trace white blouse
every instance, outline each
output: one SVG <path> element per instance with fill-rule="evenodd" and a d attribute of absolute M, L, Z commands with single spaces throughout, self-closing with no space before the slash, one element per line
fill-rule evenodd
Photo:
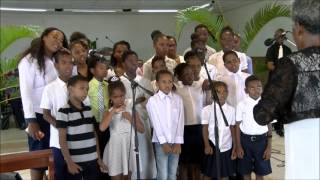
<path fill-rule="evenodd" d="M 38 59 L 32 58 L 30 54 L 29 54 L 23 58 L 20 62 L 18 66 L 21 96 L 25 118 L 27 121 L 36 118 L 35 113 L 42 113 L 42 109 L 40 108 L 40 104 L 44 87 L 51 82 L 57 78 L 57 74 L 54 65 L 54 61 L 46 56 L 45 59 L 45 71 L 40 71 L 37 60 Z"/>

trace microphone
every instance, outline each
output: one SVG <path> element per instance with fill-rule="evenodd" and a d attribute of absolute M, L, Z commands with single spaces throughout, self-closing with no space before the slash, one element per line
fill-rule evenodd
<path fill-rule="evenodd" d="M 265 40 L 264 43 L 265 46 L 269 46 L 273 44 L 275 42 L 276 38 L 269 38 Z M 279 37 L 284 37 L 286 40 L 286 37 L 285 37 L 288 32 L 291 32 L 289 31 L 283 31 L 285 32 L 281 33 Z"/>
<path fill-rule="evenodd" d="M 95 50 L 91 50 L 89 53 L 89 55 L 93 57 L 97 57 L 101 59 L 106 60 L 104 56 L 105 55 L 103 55 L 99 53 Z"/>
<path fill-rule="evenodd" d="M 113 44 L 115 43 L 110 39 L 108 35 L 106 35 L 105 38 L 111 42 Z"/>

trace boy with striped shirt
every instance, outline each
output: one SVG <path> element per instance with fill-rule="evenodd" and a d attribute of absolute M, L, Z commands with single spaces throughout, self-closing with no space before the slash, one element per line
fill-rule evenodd
<path fill-rule="evenodd" d="M 77 76 L 73 76 L 68 82 L 67 86 L 69 94 L 69 98 L 68 103 L 58 110 L 56 121 L 56 125 L 59 131 L 59 141 L 62 153 L 67 165 L 68 171 L 66 177 L 71 180 L 76 179 L 89 179 L 98 179 L 99 166 L 102 172 L 107 170 L 100 157 L 99 148 L 97 142 L 97 136 L 94 129 L 95 119 L 92 114 L 90 106 L 87 106 L 82 103 L 87 96 L 88 92 L 88 82 L 85 77 Z"/>

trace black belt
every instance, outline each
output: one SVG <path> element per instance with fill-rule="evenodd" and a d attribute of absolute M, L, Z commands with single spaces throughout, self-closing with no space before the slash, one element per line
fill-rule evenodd
<path fill-rule="evenodd" d="M 248 139 L 252 142 L 260 141 L 261 140 L 265 140 L 267 137 L 267 133 L 266 133 L 259 135 L 248 135 L 241 132 L 241 136 L 244 138 Z"/>

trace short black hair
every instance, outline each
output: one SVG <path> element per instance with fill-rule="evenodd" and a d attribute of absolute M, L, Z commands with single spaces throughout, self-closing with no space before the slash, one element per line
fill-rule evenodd
<path fill-rule="evenodd" d="M 159 80 L 161 76 L 162 75 L 167 74 L 171 76 L 173 80 L 173 74 L 168 70 L 161 70 L 157 72 L 156 77 L 156 81 L 160 81 Z"/>
<path fill-rule="evenodd" d="M 236 52 L 232 50 L 231 50 L 224 52 L 223 57 L 222 57 L 224 62 L 225 62 L 225 58 L 229 55 L 233 54 L 234 55 L 238 58 L 239 58 Z"/>
<path fill-rule="evenodd" d="M 75 40 L 71 42 L 70 42 L 69 47 L 70 51 L 76 44 L 79 44 L 84 48 L 88 50 L 89 49 L 89 45 L 83 40 L 81 39 L 77 39 L 79 40 Z"/>
<path fill-rule="evenodd" d="M 59 61 L 62 56 L 67 56 L 65 55 L 71 56 L 72 59 L 72 57 L 71 53 L 68 49 L 64 48 L 60 48 L 60 49 L 56 51 L 53 55 L 53 56 L 55 63 L 59 63 Z"/>
<path fill-rule="evenodd" d="M 151 39 L 154 40 L 155 36 L 159 34 L 164 34 L 159 30 L 155 30 L 151 32 Z"/>
<path fill-rule="evenodd" d="M 135 55 L 138 59 L 138 57 L 137 53 L 131 50 L 127 50 L 129 51 L 126 51 L 123 53 L 121 58 L 122 62 L 125 62 L 128 57 L 128 56 L 133 55 Z"/>
<path fill-rule="evenodd" d="M 181 63 L 177 65 L 174 69 L 174 76 L 176 77 L 180 80 L 181 75 L 182 77 L 183 72 L 186 68 L 191 67 L 186 63 Z"/>
<path fill-rule="evenodd" d="M 177 43 L 176 38 L 172 36 L 166 35 L 168 36 L 166 36 L 168 40 L 171 39 L 173 39 L 176 45 Z"/>
<path fill-rule="evenodd" d="M 258 77 L 254 75 L 250 75 L 250 76 L 246 78 L 245 83 L 245 87 L 248 87 L 249 83 L 253 81 L 257 81 L 261 82 L 261 81 Z"/>
<path fill-rule="evenodd" d="M 156 34 L 154 38 L 153 39 L 153 44 L 156 44 L 159 40 L 159 39 L 163 38 L 167 38 L 167 36 L 161 33 L 162 34 Z"/>
<path fill-rule="evenodd" d="M 215 81 L 213 84 L 213 88 L 215 88 L 215 89 L 219 87 L 225 87 L 225 88 L 228 92 L 228 87 L 226 83 L 222 81 Z"/>
<path fill-rule="evenodd" d="M 72 42 L 77 40 L 84 39 L 86 40 L 88 44 L 87 43 L 88 47 L 90 45 L 90 41 L 84 33 L 77 31 L 76 31 L 72 33 L 69 39 L 70 43 L 72 43 Z"/>
<path fill-rule="evenodd" d="M 81 75 L 77 75 L 72 77 L 68 80 L 67 85 L 67 87 L 72 86 L 73 86 L 77 83 L 81 81 L 89 82 L 87 81 L 89 80 L 85 77 Z"/>
<path fill-rule="evenodd" d="M 193 39 L 190 44 L 191 48 L 195 48 L 193 47 L 197 44 L 195 43 L 200 43 L 198 42 L 203 43 L 205 43 L 199 39 Z"/>
<path fill-rule="evenodd" d="M 165 61 L 165 57 L 159 56 L 155 55 L 157 56 L 154 56 L 151 62 L 151 67 L 154 67 L 154 64 L 158 61 L 163 61 L 164 64 L 166 64 Z"/>
<path fill-rule="evenodd" d="M 191 50 L 187 52 L 186 53 L 184 56 L 185 63 L 186 61 L 188 63 L 191 58 L 196 57 L 200 60 L 200 59 L 197 52 L 195 50 Z"/>
<path fill-rule="evenodd" d="M 98 63 L 108 64 L 107 63 L 107 61 L 103 58 L 102 58 L 95 56 L 89 56 L 87 60 L 88 64 L 88 68 L 90 69 L 91 68 L 95 68 Z"/>
<path fill-rule="evenodd" d="M 205 28 L 209 33 L 209 31 L 207 26 L 203 24 L 199 24 L 194 28 L 194 32 L 196 32 L 198 29 L 203 28 Z"/>
<path fill-rule="evenodd" d="M 192 33 L 190 37 L 191 39 L 191 41 L 197 39 L 199 39 L 199 35 L 196 33 Z"/>
<path fill-rule="evenodd" d="M 232 28 L 230 26 L 226 26 L 222 28 L 220 32 L 220 40 L 221 38 L 223 33 L 228 32 L 229 32 L 233 35 L 231 36 L 234 36 L 234 32 Z"/>

